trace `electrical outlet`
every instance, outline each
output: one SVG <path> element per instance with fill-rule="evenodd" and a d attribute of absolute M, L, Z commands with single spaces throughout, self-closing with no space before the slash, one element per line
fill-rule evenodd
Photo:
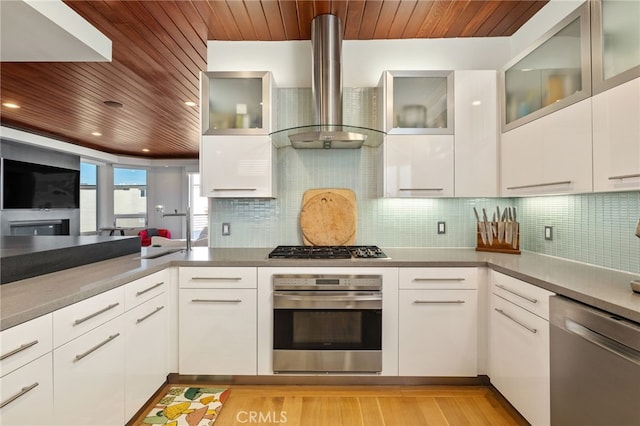
<path fill-rule="evenodd" d="M 553 227 L 551 226 L 545 226 L 544 229 L 544 236 L 545 240 L 549 240 L 549 241 L 553 240 Z"/>
<path fill-rule="evenodd" d="M 230 234 L 230 223 L 222 223 L 222 235 L 225 236 L 229 236 Z"/>
<path fill-rule="evenodd" d="M 442 221 L 438 221 L 437 226 L 437 233 L 440 234 L 445 234 L 446 232 L 446 222 Z"/>

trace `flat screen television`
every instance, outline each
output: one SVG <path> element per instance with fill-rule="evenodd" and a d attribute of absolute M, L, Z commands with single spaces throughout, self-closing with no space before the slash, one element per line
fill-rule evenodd
<path fill-rule="evenodd" d="M 2 209 L 42 209 L 65 208 L 79 208 L 80 188 L 80 171 L 76 170 L 32 163 L 2 158 Z"/>

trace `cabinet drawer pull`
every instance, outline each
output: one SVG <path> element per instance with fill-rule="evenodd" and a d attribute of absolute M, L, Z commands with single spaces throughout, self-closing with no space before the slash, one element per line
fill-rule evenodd
<path fill-rule="evenodd" d="M 21 397 L 38 386 L 39 386 L 39 382 L 36 382 L 31 385 L 24 387 L 17 393 L 6 400 L 1 402 L 0 405 L 0 409 Z"/>
<path fill-rule="evenodd" d="M 231 191 L 257 191 L 257 188 L 214 188 L 213 187 L 212 192 Z"/>
<path fill-rule="evenodd" d="M 240 299 L 192 299 L 193 304 L 194 303 L 240 303 L 243 301 Z"/>
<path fill-rule="evenodd" d="M 79 361 L 100 348 L 110 342 L 116 338 L 120 335 L 120 333 L 116 333 L 116 334 L 110 336 L 102 342 L 83 353 L 75 356 L 74 361 L 75 362 Z"/>
<path fill-rule="evenodd" d="M 38 340 L 35 340 L 29 343 L 23 344 L 19 347 L 15 349 L 0 356 L 0 361 L 1 361 L 10 357 L 27 349 L 39 343 Z"/>
<path fill-rule="evenodd" d="M 640 173 L 635 173 L 637 174 L 629 174 L 625 175 L 611 176 L 607 178 L 610 180 L 621 180 L 631 178 L 635 178 L 640 177 Z"/>
<path fill-rule="evenodd" d="M 530 188 L 541 187 L 559 185 L 568 185 L 572 183 L 571 179 L 565 181 L 547 182 L 548 183 L 531 184 L 527 185 L 515 186 L 508 187 L 505 189 L 510 190 L 525 189 Z"/>
<path fill-rule="evenodd" d="M 191 280 L 196 281 L 202 280 L 221 281 L 239 281 L 243 279 L 240 277 L 192 277 Z"/>
<path fill-rule="evenodd" d="M 522 327 L 535 334 L 537 333 L 537 329 L 533 328 L 532 328 L 517 320 L 508 314 L 503 311 L 503 310 L 498 308 L 494 308 L 494 310 Z"/>
<path fill-rule="evenodd" d="M 417 304 L 463 304 L 466 302 L 463 300 L 444 300 L 440 301 L 432 300 L 416 300 L 412 303 Z"/>
<path fill-rule="evenodd" d="M 144 316 L 143 317 L 136 320 L 136 324 L 138 324 L 144 321 L 155 314 L 164 309 L 164 306 L 160 306 L 162 307 L 157 307 L 156 310 L 155 310 Z"/>
<path fill-rule="evenodd" d="M 165 283 L 164 282 L 160 282 L 144 290 L 138 291 L 136 294 L 136 296 L 140 296 L 161 286 Z"/>
<path fill-rule="evenodd" d="M 424 281 L 465 281 L 465 278 L 462 278 L 452 277 L 450 278 L 414 278 L 413 281 L 419 281 L 417 282 Z"/>
<path fill-rule="evenodd" d="M 514 295 L 530 302 L 535 304 L 539 303 L 537 299 L 526 296 L 520 293 L 510 289 L 502 285 L 496 284 L 496 288 L 497 287 Z"/>
<path fill-rule="evenodd" d="M 121 303 L 118 302 L 113 304 L 112 304 L 98 311 L 83 318 L 75 320 L 73 324 L 74 326 L 80 324 L 112 309 L 116 307 Z"/>
<path fill-rule="evenodd" d="M 397 190 L 402 191 L 442 191 L 445 189 L 443 188 L 437 188 L 433 187 L 435 188 L 400 188 Z"/>

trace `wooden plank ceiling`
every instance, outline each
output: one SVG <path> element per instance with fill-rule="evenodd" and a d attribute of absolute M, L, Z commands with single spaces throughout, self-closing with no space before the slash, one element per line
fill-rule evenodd
<path fill-rule="evenodd" d="M 19 109 L 2 108 L 1 125 L 41 134 L 82 146 L 114 154 L 153 158 L 198 158 L 199 108 L 185 105 L 185 101 L 198 102 L 199 72 L 206 69 L 206 40 L 250 40 L 269 41 L 310 39 L 310 23 L 314 16 L 328 12 L 339 16 L 344 24 L 344 40 L 510 36 L 549 0 L 394 0 L 375 1 L 247 0 L 170 1 L 90 0 L 64 0 L 68 5 L 113 41 L 113 59 L 111 63 L 2 63 L 0 70 L 0 94 L 2 103 L 11 102 L 21 105 Z M 123 107 L 106 106 L 105 101 L 118 101 Z"/>

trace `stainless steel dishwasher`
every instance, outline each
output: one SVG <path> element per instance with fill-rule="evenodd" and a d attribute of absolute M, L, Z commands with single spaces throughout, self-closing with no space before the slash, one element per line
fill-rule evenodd
<path fill-rule="evenodd" d="M 597 425 L 640 426 L 640 324 L 616 316 L 560 296 L 552 296 L 550 300 L 550 347 L 551 425 L 556 426 L 578 426 Z"/>

